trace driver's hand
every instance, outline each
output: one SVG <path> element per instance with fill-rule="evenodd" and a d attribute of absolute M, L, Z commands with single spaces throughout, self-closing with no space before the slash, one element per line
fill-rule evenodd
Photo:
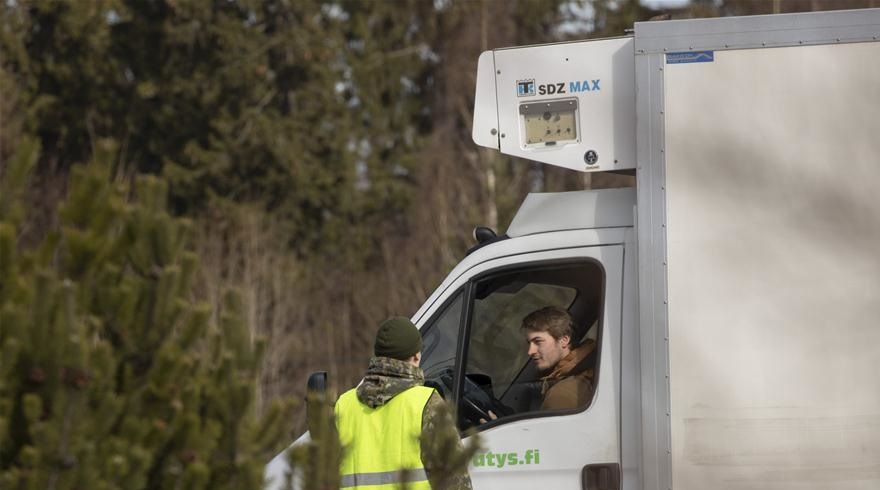
<path fill-rule="evenodd" d="M 493 411 L 489 410 L 488 413 L 490 420 L 495 420 L 498 418 L 496 414 Z M 488 421 L 482 418 L 480 418 L 479 422 L 482 424 L 484 424 L 488 422 Z"/>

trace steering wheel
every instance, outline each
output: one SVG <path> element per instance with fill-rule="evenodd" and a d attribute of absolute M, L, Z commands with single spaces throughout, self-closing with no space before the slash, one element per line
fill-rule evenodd
<path fill-rule="evenodd" d="M 451 368 L 445 368 L 435 373 L 430 371 L 425 373 L 425 380 L 424 385 L 427 387 L 434 388 L 440 395 L 443 399 L 451 403 L 453 394 L 452 380 L 453 376 Z"/>
<path fill-rule="evenodd" d="M 463 428 L 480 425 L 493 419 L 489 412 L 493 412 L 497 418 L 513 413 L 510 409 L 493 397 L 491 389 L 491 378 L 483 374 L 471 373 L 466 374 L 461 398 L 459 402 L 459 415 Z M 450 400 L 453 390 L 454 373 L 452 368 L 446 368 L 436 375 L 426 379 L 425 385 L 437 389 L 444 399 Z"/>

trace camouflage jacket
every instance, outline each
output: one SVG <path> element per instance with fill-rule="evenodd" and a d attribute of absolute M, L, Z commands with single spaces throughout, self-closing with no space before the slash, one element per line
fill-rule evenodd
<path fill-rule="evenodd" d="M 421 456 L 432 490 L 471 490 L 471 483 L 467 470 L 452 473 L 449 468 L 450 456 L 445 453 L 451 449 L 462 450 L 461 440 L 450 410 L 447 404 L 436 391 L 429 399 L 424 409 L 422 423 Z M 385 357 L 373 357 L 370 362 L 366 375 L 356 391 L 359 402 L 374 408 L 385 404 L 396 395 L 414 386 L 424 385 L 424 374 L 420 368 L 407 362 Z"/>

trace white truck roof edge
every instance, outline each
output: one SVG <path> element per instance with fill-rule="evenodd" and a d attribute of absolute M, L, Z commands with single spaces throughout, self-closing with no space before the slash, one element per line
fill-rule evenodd
<path fill-rule="evenodd" d="M 658 22 L 637 22 L 634 26 L 635 51 L 637 55 L 656 53 L 770 47 L 778 46 L 839 43 L 877 40 L 880 35 L 880 7 L 867 9 L 815 12 L 678 20 Z"/>
<path fill-rule="evenodd" d="M 618 227 L 629 227 L 634 225 L 633 210 L 636 203 L 636 188 L 621 188 L 596 190 L 550 193 L 529 193 L 511 223 L 507 231 L 508 236 L 515 237 L 547 232 L 580 229 L 588 229 Z"/>

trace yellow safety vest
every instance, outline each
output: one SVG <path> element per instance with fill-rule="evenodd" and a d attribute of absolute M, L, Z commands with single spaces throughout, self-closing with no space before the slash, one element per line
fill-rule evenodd
<path fill-rule="evenodd" d="M 357 400 L 356 389 L 352 389 L 341 395 L 335 405 L 336 423 L 341 443 L 346 449 L 340 469 L 341 475 L 340 488 L 371 490 L 398 488 L 402 483 L 403 470 L 405 470 L 407 488 L 411 490 L 430 490 L 421 455 L 420 438 L 424 408 L 435 389 L 422 386 L 415 386 L 396 395 L 384 405 L 373 409 Z"/>

